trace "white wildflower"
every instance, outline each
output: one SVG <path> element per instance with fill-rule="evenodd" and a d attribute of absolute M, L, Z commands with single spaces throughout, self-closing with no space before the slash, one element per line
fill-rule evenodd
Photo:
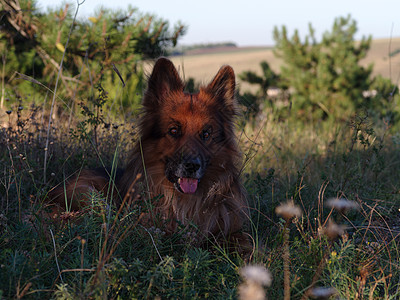
<path fill-rule="evenodd" d="M 285 203 L 278 206 L 275 211 L 277 214 L 281 216 L 287 221 L 295 217 L 300 217 L 302 216 L 302 212 L 299 206 L 295 205 L 293 201 L 289 201 Z"/>
<path fill-rule="evenodd" d="M 333 221 L 330 218 L 326 227 L 320 230 L 319 229 L 319 234 L 322 235 L 326 235 L 330 240 L 334 240 L 345 233 L 346 226 L 337 224 Z"/>
<path fill-rule="evenodd" d="M 358 203 L 354 202 L 356 201 L 351 201 L 344 198 L 331 198 L 327 200 L 326 205 L 327 206 L 335 209 L 340 212 L 344 213 L 351 209 L 358 209 L 359 207 Z"/>
<path fill-rule="evenodd" d="M 272 281 L 272 277 L 269 271 L 265 267 L 253 265 L 249 265 L 244 267 L 239 271 L 244 281 L 239 287 L 238 294 L 239 292 L 239 299 L 244 300 L 262 300 L 266 299 L 264 290 L 263 286 L 270 286 Z"/>
<path fill-rule="evenodd" d="M 313 288 L 310 294 L 310 297 L 314 299 L 328 299 L 333 296 L 338 295 L 338 293 L 336 289 L 331 287 L 315 287 L 317 288 Z"/>

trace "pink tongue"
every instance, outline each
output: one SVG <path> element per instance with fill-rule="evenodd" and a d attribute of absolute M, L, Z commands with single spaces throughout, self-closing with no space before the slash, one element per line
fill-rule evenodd
<path fill-rule="evenodd" d="M 198 179 L 188 178 L 180 178 L 179 185 L 180 183 L 180 187 L 184 193 L 192 194 L 195 193 L 196 189 L 197 189 Z"/>

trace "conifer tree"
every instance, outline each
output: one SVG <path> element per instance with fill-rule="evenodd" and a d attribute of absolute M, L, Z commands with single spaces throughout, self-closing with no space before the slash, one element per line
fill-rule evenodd
<path fill-rule="evenodd" d="M 252 85 L 256 85 L 258 89 L 255 94 L 249 92 L 245 92 L 240 98 L 240 103 L 245 106 L 246 114 L 248 116 L 255 116 L 259 113 L 261 108 L 266 104 L 274 108 L 277 100 L 282 100 L 282 98 L 286 98 L 286 94 L 287 86 L 284 80 L 280 76 L 274 72 L 266 61 L 261 61 L 260 66 L 262 71 L 262 75 L 259 75 L 252 71 L 246 71 L 239 74 L 239 78 L 244 82 L 246 82 Z M 274 97 L 268 96 L 268 89 L 275 88 L 279 90 L 278 95 Z"/>
<path fill-rule="evenodd" d="M 242 81 L 259 86 L 258 95 L 256 95 L 262 98 L 266 100 L 268 88 L 274 87 L 278 87 L 280 79 L 278 74 L 277 74 L 271 69 L 269 65 L 266 61 L 262 61 L 260 64 L 262 71 L 262 75 L 260 76 L 255 73 L 251 71 L 246 71 L 240 74 L 239 77 Z"/>
<path fill-rule="evenodd" d="M 317 120 L 329 118 L 340 119 L 346 119 L 357 110 L 364 107 L 365 100 L 362 93 L 370 88 L 371 80 L 372 64 L 366 68 L 358 64 L 366 55 L 371 43 L 371 37 L 363 37 L 360 42 L 355 41 L 354 36 L 357 30 L 356 22 L 349 17 L 335 19 L 332 30 L 323 34 L 321 42 L 317 40 L 313 26 L 309 25 L 309 33 L 302 42 L 297 29 L 289 39 L 286 27 L 282 26 L 281 31 L 276 27 L 274 31 L 274 38 L 276 42 L 275 54 L 283 59 L 284 63 L 281 69 L 281 76 L 286 79 L 289 85 L 293 90 L 291 99 L 293 108 L 298 117 L 310 120 Z"/>
<path fill-rule="evenodd" d="M 142 59 L 154 58 L 165 54 L 168 49 L 176 44 L 179 38 L 185 33 L 186 27 L 181 24 L 176 24 L 172 30 L 168 22 L 153 15 L 139 13 L 135 8 L 129 7 L 125 10 L 113 11 L 101 9 L 88 18 L 79 17 L 75 22 L 66 53 L 61 80 L 63 84 L 57 93 L 64 98 L 89 98 L 88 91 L 96 90 L 96 86 L 100 83 L 109 94 L 112 100 L 117 93 L 115 87 L 126 85 L 122 91 L 123 95 L 120 104 L 128 108 L 141 97 L 141 86 L 144 78 L 139 63 Z M 59 66 L 72 21 L 74 11 L 69 4 L 65 4 L 59 8 L 43 12 L 38 9 L 37 0 L 0 0 L 0 57 L 5 65 L 2 80 L 7 83 L 7 91 L 26 95 L 38 89 L 37 85 L 32 88 L 32 82 L 23 82 L 14 79 L 20 77 L 16 72 L 30 77 L 52 90 Z"/>

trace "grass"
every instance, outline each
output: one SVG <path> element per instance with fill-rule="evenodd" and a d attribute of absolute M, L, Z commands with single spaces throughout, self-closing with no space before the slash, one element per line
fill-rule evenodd
<path fill-rule="evenodd" d="M 390 132 L 383 122 L 374 122 L 360 115 L 345 124 L 322 123 L 305 125 L 292 118 L 278 122 L 271 111 L 264 110 L 258 119 L 239 123 L 238 134 L 244 158 L 242 177 L 248 196 L 251 215 L 246 229 L 255 246 L 255 250 L 250 257 L 244 257 L 212 244 L 206 249 L 193 246 L 196 236 L 193 228 L 182 228 L 174 235 L 167 235 L 159 228 L 141 226 L 142 209 L 137 203 L 126 201 L 120 208 L 107 204 L 105 195 L 93 191 L 89 196 L 92 208 L 77 215 L 71 212 L 63 215 L 64 224 L 47 218 L 46 197 L 51 188 L 76 171 L 85 168 L 122 165 L 126 161 L 136 136 L 134 129 L 136 120 L 127 125 L 124 120 L 115 120 L 114 126 L 104 122 L 100 114 L 106 95 L 99 88 L 99 96 L 91 103 L 92 107 L 82 106 L 83 119 L 76 117 L 70 125 L 65 115 L 49 122 L 49 111 L 42 107 L 28 106 L 29 100 L 18 97 L 9 100 L 7 113 L 0 116 L 0 167 L 3 172 L 0 180 L 0 298 L 65 299 L 112 298 L 131 299 L 206 299 L 252 299 L 256 296 L 280 299 L 304 299 L 322 292 L 328 294 L 323 299 L 336 296 L 347 299 L 398 299 L 400 295 L 400 215 L 400 174 L 397 169 L 400 162 L 400 135 Z M 201 65 L 205 74 L 215 73 L 215 66 L 229 62 L 238 72 L 251 69 L 251 64 L 242 56 L 250 54 L 253 60 L 259 56 L 249 52 L 215 55 L 185 58 L 182 73 L 194 74 L 188 60 Z M 251 278 L 247 265 L 268 269 L 272 278 L 261 282 Z M 333 207 L 331 198 L 356 206 L 357 210 Z M 297 211 L 294 217 L 287 215 L 284 202 Z M 273 55 L 269 50 L 258 57 L 265 59 Z M 204 71 L 207 67 L 205 60 L 213 68 L 212 72 Z M 269 62 L 273 69 L 279 62 Z M 257 67 L 261 59 L 253 62 Z M 394 65 L 396 56 L 390 59 Z"/>
<path fill-rule="evenodd" d="M 115 207 L 108 208 L 102 205 L 104 196 L 96 193 L 90 194 L 94 208 L 80 217 L 81 222 L 68 222 L 61 226 L 44 217 L 46 195 L 50 188 L 78 169 L 97 166 L 102 163 L 112 165 L 118 147 L 119 166 L 125 161 L 135 135 L 127 125 L 116 128 L 96 125 L 96 144 L 88 126 L 70 136 L 61 119 L 53 124 L 50 133 L 48 173 L 49 182 L 43 183 L 43 166 L 46 131 L 42 125 L 42 109 L 38 107 L 24 108 L 20 99 L 12 99 L 16 107 L 3 120 L 1 131 L 0 167 L 3 171 L 0 183 L 0 293 L 3 298 L 137 298 L 229 299 L 237 297 L 240 283 L 240 268 L 248 264 L 262 265 L 270 270 L 273 279 L 271 287 L 265 290 L 267 297 L 281 299 L 289 291 L 292 299 L 304 299 L 317 287 L 333 288 L 344 299 L 397 299 L 400 295 L 399 285 L 400 279 L 399 179 L 398 165 L 400 161 L 399 136 L 388 132 L 383 123 L 370 123 L 369 119 L 360 116 L 346 124 L 300 124 L 295 121 L 276 122 L 270 112 L 265 110 L 260 122 L 250 122 L 238 131 L 244 158 L 243 181 L 246 188 L 252 213 L 247 230 L 257 246 L 254 254 L 247 260 L 234 253 L 228 253 L 216 245 L 202 250 L 191 245 L 195 237 L 191 231 L 184 228 L 170 237 L 157 228 L 146 228 L 138 223 L 141 213 L 135 203 L 125 203 L 121 210 Z M 292 219 L 278 216 L 274 209 L 290 200 L 301 210 L 302 215 Z M 325 205 L 330 198 L 346 199 L 357 204 L 358 210 L 345 212 Z M 331 223 L 347 226 L 345 232 L 332 239 L 327 233 Z"/>
<path fill-rule="evenodd" d="M 393 168 L 399 163 L 398 146 L 386 132 L 384 128 L 374 127 L 364 118 L 357 118 L 351 124 L 341 127 L 300 126 L 288 123 L 280 126 L 272 122 L 267 122 L 255 129 L 259 150 L 250 164 L 250 170 L 258 170 L 250 178 L 251 194 L 256 195 L 265 205 L 274 207 L 287 199 L 292 199 L 303 209 L 303 216 L 295 225 L 298 232 L 292 243 L 291 253 L 296 253 L 292 260 L 292 279 L 298 279 L 292 285 L 296 297 L 300 297 L 304 290 L 316 273 L 320 273 L 318 284 L 333 286 L 340 291 L 341 297 L 351 299 L 376 299 L 388 297 L 398 292 L 398 280 L 392 281 L 393 267 L 398 270 L 399 250 L 398 213 L 399 206 L 398 185 L 398 177 Z M 360 206 L 359 212 L 347 215 L 337 214 L 336 218 L 348 227 L 346 235 L 334 243 L 325 240 L 318 234 L 334 214 L 324 204 L 329 197 L 346 198 L 357 202 Z M 258 231 L 271 233 L 275 227 L 275 232 L 279 237 L 283 225 L 265 222 L 259 222 L 267 226 Z M 270 237 L 265 236 L 267 243 L 266 249 L 271 249 L 271 254 L 275 254 L 279 244 L 267 244 Z M 269 220 L 274 218 L 268 207 L 259 210 L 270 212 Z M 375 289 L 380 284 L 384 285 L 385 291 Z M 293 260 L 301 262 L 293 266 Z M 276 238 L 276 234 L 272 234 L 272 239 Z M 371 281 L 368 288 L 368 277 Z M 272 261 L 276 264 L 276 256 Z"/>

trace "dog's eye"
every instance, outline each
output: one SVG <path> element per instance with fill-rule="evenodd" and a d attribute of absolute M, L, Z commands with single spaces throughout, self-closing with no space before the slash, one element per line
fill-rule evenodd
<path fill-rule="evenodd" d="M 170 136 L 171 135 L 173 137 L 177 137 L 179 134 L 179 129 L 176 127 L 171 127 L 168 132 Z"/>
<path fill-rule="evenodd" d="M 205 141 L 209 139 L 211 136 L 211 129 L 209 128 L 210 129 L 204 130 L 202 131 L 201 135 L 201 139 Z"/>

